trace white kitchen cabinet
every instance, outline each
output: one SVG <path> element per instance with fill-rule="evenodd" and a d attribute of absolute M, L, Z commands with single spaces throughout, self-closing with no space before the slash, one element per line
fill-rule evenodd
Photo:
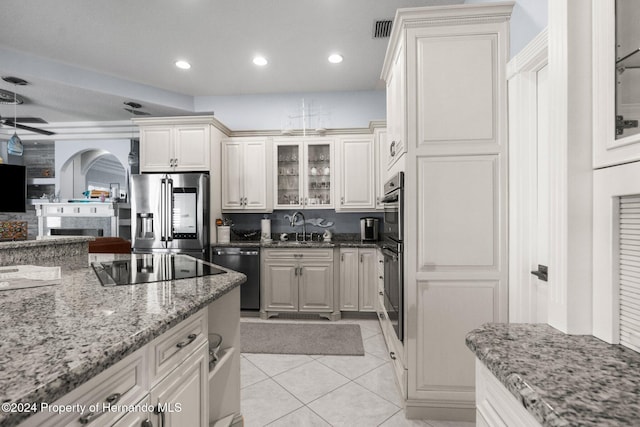
<path fill-rule="evenodd" d="M 525 408 L 492 373 L 480 360 L 476 359 L 476 422 L 478 426 L 495 427 L 509 426 L 538 427 L 541 425 Z"/>
<path fill-rule="evenodd" d="M 485 322 L 507 322 L 507 110 L 505 66 L 508 55 L 509 21 L 513 3 L 485 3 L 452 7 L 434 7 L 398 9 L 383 70 L 388 89 L 388 138 L 404 149 L 405 187 L 404 295 L 405 335 L 402 355 L 406 368 L 406 412 L 408 418 L 444 418 L 463 421 L 475 419 L 474 360 L 464 346 L 466 333 Z M 395 81 L 399 69 L 404 79 L 404 86 Z M 394 90 L 401 87 L 400 97 Z M 396 130 L 405 126 L 404 132 Z"/>
<path fill-rule="evenodd" d="M 376 204 L 375 206 L 377 210 L 383 210 L 384 208 L 382 201 L 384 197 L 384 184 L 389 178 L 388 167 L 390 160 L 389 145 L 387 129 L 385 128 L 377 128 L 374 132 L 375 153 L 376 161 L 375 186 Z"/>
<path fill-rule="evenodd" d="M 391 51 L 391 63 L 385 77 L 387 92 L 387 117 L 388 161 L 385 171 L 390 168 L 403 156 L 406 151 L 406 115 L 405 113 L 407 100 L 406 95 L 405 52 L 404 39 L 404 34 L 399 34 L 397 42 L 393 45 L 395 50 L 386 52 L 388 56 Z"/>
<path fill-rule="evenodd" d="M 160 425 L 165 427 L 196 426 L 204 427 L 209 425 L 208 394 L 209 389 L 208 380 L 208 346 L 205 342 L 197 348 L 181 365 L 158 383 L 150 392 L 150 399 L 160 420 Z"/>
<path fill-rule="evenodd" d="M 200 117 L 146 118 L 132 120 L 140 127 L 140 172 L 173 172 L 210 171 L 211 130 L 213 123 L 208 116 Z"/>
<path fill-rule="evenodd" d="M 222 212 L 272 212 L 272 195 L 271 190 L 272 186 L 271 157 L 272 150 L 267 138 L 234 138 L 222 141 L 222 157 L 221 161 L 222 179 Z"/>
<path fill-rule="evenodd" d="M 340 248 L 340 311 L 349 311 L 372 312 L 376 310 L 378 295 L 378 276 L 377 265 L 378 261 L 375 248 Z"/>
<path fill-rule="evenodd" d="M 376 208 L 375 151 L 373 136 L 367 135 L 363 136 L 345 137 L 337 139 L 337 158 L 339 170 L 339 202 L 336 207 L 336 211 L 370 211 Z"/>
<path fill-rule="evenodd" d="M 640 105 L 636 89 L 640 80 L 637 69 L 638 54 L 631 55 L 626 59 L 622 59 L 637 49 L 635 2 L 618 2 L 614 0 L 603 0 L 593 3 L 593 73 L 593 156 L 594 168 L 598 168 L 627 163 L 640 160 L 640 133 L 637 122 L 640 117 Z M 617 116 L 622 122 L 630 120 L 636 120 L 635 126 L 618 128 Z M 620 16 L 616 25 L 616 8 Z"/>
<path fill-rule="evenodd" d="M 206 426 L 220 419 L 230 417 L 237 423 L 240 418 L 240 287 L 213 302 L 207 307 L 177 325 L 51 404 L 60 405 L 85 405 L 87 409 L 82 413 L 69 412 L 61 414 L 51 411 L 41 411 L 22 422 L 20 427 L 73 425 L 112 426 L 120 427 L 145 425 L 147 419 L 155 426 Z M 220 358 L 213 370 L 209 370 L 208 331 L 219 333 L 223 338 L 223 348 L 220 353 Z M 133 411 L 125 411 L 117 406 L 138 409 Z M 99 411 L 91 411 L 88 405 L 94 405 Z M 111 407 L 109 411 L 102 410 L 106 407 Z"/>
<path fill-rule="evenodd" d="M 302 139 L 274 139 L 274 172 L 276 176 L 274 188 L 274 209 L 334 209 L 334 204 L 334 155 L 334 144 L 333 139 L 322 138 Z"/>
<path fill-rule="evenodd" d="M 300 312 L 317 313 L 327 318 L 334 319 L 336 315 L 334 311 L 334 272 L 333 249 L 266 249 L 261 252 L 262 260 L 262 275 L 261 284 L 262 288 L 261 317 L 266 318 L 281 312 Z"/>

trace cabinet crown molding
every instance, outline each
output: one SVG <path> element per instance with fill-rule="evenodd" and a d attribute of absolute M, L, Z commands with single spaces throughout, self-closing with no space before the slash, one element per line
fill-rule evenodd
<path fill-rule="evenodd" d="M 477 4 L 468 4 L 444 6 L 406 8 L 397 9 L 381 75 L 383 79 L 387 75 L 393 63 L 395 49 L 405 30 L 414 27 L 437 26 L 456 24 L 471 24 L 504 22 L 509 20 L 515 3 L 514 1 Z"/>

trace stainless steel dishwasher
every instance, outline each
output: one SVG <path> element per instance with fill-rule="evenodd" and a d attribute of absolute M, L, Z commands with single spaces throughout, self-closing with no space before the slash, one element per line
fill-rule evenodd
<path fill-rule="evenodd" d="M 247 276 L 247 282 L 241 285 L 241 310 L 260 310 L 260 247 L 219 247 L 213 249 L 212 263 L 243 273 Z"/>

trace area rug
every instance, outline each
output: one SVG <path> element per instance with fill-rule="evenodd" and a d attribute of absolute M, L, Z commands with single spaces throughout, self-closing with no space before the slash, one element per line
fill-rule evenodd
<path fill-rule="evenodd" d="M 364 356 L 364 350 L 360 326 L 355 324 L 306 324 L 259 322 L 241 322 L 241 351 L 247 353 L 297 354 L 314 355 L 353 355 Z"/>

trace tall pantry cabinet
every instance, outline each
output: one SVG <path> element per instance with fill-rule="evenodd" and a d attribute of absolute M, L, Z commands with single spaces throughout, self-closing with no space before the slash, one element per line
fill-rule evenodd
<path fill-rule="evenodd" d="M 405 261 L 404 270 L 405 322 L 404 351 L 406 376 L 398 376 L 398 382 L 406 397 L 406 416 L 412 418 L 474 420 L 474 357 L 465 345 L 465 334 L 485 322 L 507 322 L 507 102 L 505 67 L 508 56 L 509 21 L 513 2 L 453 6 L 401 9 L 397 11 L 382 73 L 388 87 L 388 99 L 390 139 L 401 142 L 395 156 L 404 157 L 405 187 Z"/>

